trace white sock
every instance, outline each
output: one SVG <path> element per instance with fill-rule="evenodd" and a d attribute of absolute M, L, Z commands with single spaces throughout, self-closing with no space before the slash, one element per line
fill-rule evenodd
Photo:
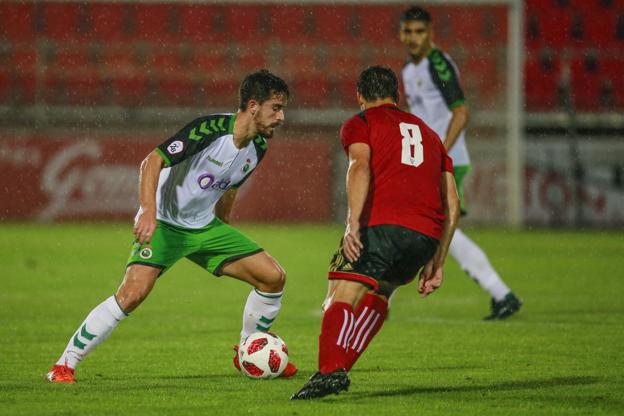
<path fill-rule="evenodd" d="M 273 322 L 281 307 L 281 301 L 283 292 L 273 293 L 263 292 L 253 288 L 248 297 L 244 310 L 241 335 L 241 343 L 250 335 L 255 332 L 268 332 L 272 326 Z"/>
<path fill-rule="evenodd" d="M 80 361 L 99 344 L 106 339 L 117 325 L 122 320 L 127 316 L 119 306 L 114 296 L 111 296 L 92 310 L 73 336 L 69 341 L 65 350 L 57 362 L 58 365 L 66 365 L 73 369 L 77 366 Z"/>
<path fill-rule="evenodd" d="M 459 263 L 460 267 L 486 291 L 497 301 L 502 300 L 510 291 L 492 266 L 483 250 L 471 240 L 460 230 L 456 229 L 449 248 L 450 255 Z"/>

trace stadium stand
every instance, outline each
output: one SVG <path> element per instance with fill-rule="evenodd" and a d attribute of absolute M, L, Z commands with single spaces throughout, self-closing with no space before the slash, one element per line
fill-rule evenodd
<path fill-rule="evenodd" d="M 30 105 L 35 103 L 53 105 L 183 106 L 206 105 L 214 100 L 210 96 L 199 98 L 197 92 L 222 87 L 231 92 L 242 74 L 260 67 L 271 67 L 292 82 L 299 98 L 295 105 L 305 107 L 331 107 L 353 102 L 344 92 L 351 91 L 350 80 L 363 65 L 383 62 L 399 71 L 405 60 L 403 48 L 396 38 L 396 22 L 402 8 L 397 5 L 379 5 L 363 8 L 352 5 L 242 5 L 234 9 L 214 4 L 96 2 L 92 3 L 56 2 L 28 3 L 9 1 L 0 3 L 0 105 Z M 526 0 L 526 53 L 525 68 L 526 106 L 529 111 L 556 111 L 560 106 L 559 93 L 568 70 L 573 103 L 582 111 L 603 111 L 624 106 L 622 66 L 624 59 L 624 0 L 590 2 L 581 0 Z M 464 53 L 453 53 L 460 62 L 464 82 L 477 105 L 487 108 L 496 105 L 496 80 L 504 75 L 504 55 L 482 55 L 483 45 L 489 50 L 503 49 L 508 25 L 503 6 L 453 12 L 453 5 L 439 10 L 433 7 L 437 39 L 442 47 L 453 52 L 461 44 Z M 476 30 L 459 30 L 468 22 Z"/>

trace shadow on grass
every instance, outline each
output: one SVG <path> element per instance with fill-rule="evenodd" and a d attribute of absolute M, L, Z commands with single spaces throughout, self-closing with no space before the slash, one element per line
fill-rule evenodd
<path fill-rule="evenodd" d="M 495 383 L 484 385 L 473 385 L 425 387 L 419 386 L 384 391 L 362 392 L 354 392 L 348 395 L 353 399 L 362 398 L 380 397 L 407 396 L 417 394 L 437 394 L 463 392 L 496 391 L 530 390 L 535 389 L 553 388 L 565 386 L 571 386 L 595 384 L 601 380 L 600 378 L 588 376 L 577 376 L 573 377 L 559 377 L 548 379 L 543 379 L 519 381 L 512 381 Z"/>
<path fill-rule="evenodd" d="M 176 375 L 145 376 L 137 377 L 135 378 L 148 382 L 173 381 L 193 380 L 208 381 L 212 381 L 226 379 L 231 379 L 238 375 L 234 373 L 220 373 L 222 374 L 214 373 L 212 374 L 198 374 Z M 107 376 L 95 375 L 97 376 L 90 381 L 128 381 L 129 377 Z"/>
<path fill-rule="evenodd" d="M 484 366 L 464 365 L 458 365 L 456 366 L 451 366 L 429 367 L 400 367 L 395 368 L 389 367 L 379 367 L 357 368 L 352 371 L 354 374 L 363 373 L 361 374 L 370 373 L 378 374 L 381 372 L 401 372 L 442 371 L 448 371 L 469 370 L 480 369 Z"/>

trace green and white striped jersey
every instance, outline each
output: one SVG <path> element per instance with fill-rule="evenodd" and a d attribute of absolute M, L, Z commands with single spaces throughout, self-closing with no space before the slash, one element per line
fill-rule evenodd
<path fill-rule="evenodd" d="M 457 67 L 449 56 L 434 47 L 428 55 L 417 64 L 412 61 L 408 62 L 403 68 L 402 75 L 406 97 L 410 108 L 410 112 L 419 117 L 444 140 L 449 122 L 452 116 L 451 109 L 464 103 L 464 95 L 459 83 Z M 462 131 L 449 153 L 453 161 L 454 166 L 462 166 L 471 164 L 465 141 L 465 131 Z"/>
<path fill-rule="evenodd" d="M 157 219 L 183 228 L 196 229 L 206 227 L 215 217 L 215 204 L 228 189 L 239 187 L 252 173 L 264 156 L 267 149 L 267 141 L 259 135 L 244 148 L 239 150 L 234 144 L 233 129 L 236 114 L 222 113 L 199 118 L 190 123 L 173 136 L 158 146 L 156 150 L 165 161 L 165 167 L 161 170 L 157 190 Z M 139 208 L 137 219 L 141 212 Z"/>

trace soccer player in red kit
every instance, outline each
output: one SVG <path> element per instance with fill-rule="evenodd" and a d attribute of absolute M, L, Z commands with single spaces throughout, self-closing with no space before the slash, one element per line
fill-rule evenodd
<path fill-rule="evenodd" d="M 349 159 L 347 178 L 348 213 L 345 233 L 330 265 L 328 294 L 324 304 L 324 312 L 319 343 L 319 370 L 291 399 L 310 399 L 338 393 L 348 389 L 350 381 L 347 373 L 381 327 L 387 311 L 387 297 L 397 287 L 411 282 L 422 268 L 418 290 L 424 298 L 439 287 L 443 279 L 443 266 L 459 214 L 458 198 L 454 180 L 452 162 L 437 135 L 419 118 L 398 108 L 398 81 L 393 71 L 385 67 L 373 66 L 361 72 L 357 84 L 357 98 L 362 112 L 345 122 L 340 130 L 341 141 Z"/>

